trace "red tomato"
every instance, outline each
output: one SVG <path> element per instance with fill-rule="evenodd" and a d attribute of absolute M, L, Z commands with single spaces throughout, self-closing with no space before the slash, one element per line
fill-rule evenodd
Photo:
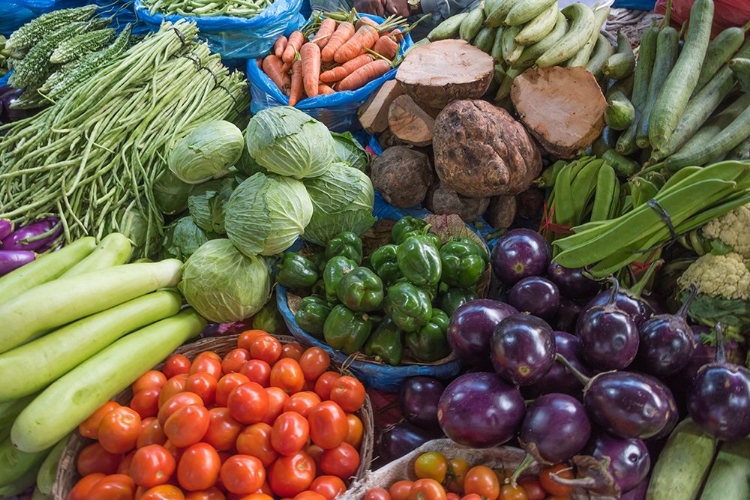
<path fill-rule="evenodd" d="M 525 490 L 522 486 L 518 485 L 515 486 L 511 484 L 502 484 L 499 497 L 500 500 L 529 500 Z"/>
<path fill-rule="evenodd" d="M 366 392 L 362 383 L 354 377 L 346 375 L 341 375 L 334 383 L 331 390 L 330 399 L 335 402 L 347 413 L 353 413 L 361 408 L 366 398 Z"/>
<path fill-rule="evenodd" d="M 117 469 L 116 474 L 124 474 L 129 475 L 130 466 L 133 458 L 137 450 L 132 450 L 123 456 L 123 457 L 119 464 Z"/>
<path fill-rule="evenodd" d="M 161 390 L 158 403 L 160 408 L 163 406 L 165 402 L 175 395 L 184 391 L 187 383 L 188 374 L 179 374 L 167 380 Z"/>
<path fill-rule="evenodd" d="M 218 380 L 214 375 L 206 372 L 200 372 L 188 376 L 185 387 L 186 391 L 192 392 L 200 396 L 205 406 L 209 406 L 214 404 L 216 395 Z"/>
<path fill-rule="evenodd" d="M 162 367 L 162 371 L 167 379 L 168 380 L 176 375 L 183 374 L 187 375 L 190 371 L 191 361 L 184 354 L 174 354 L 169 356 Z"/>
<path fill-rule="evenodd" d="M 276 387 L 280 388 L 290 395 L 301 391 L 305 384 L 305 380 L 303 372 L 298 362 L 292 358 L 281 358 L 272 367 L 270 375 L 270 385 Z"/>
<path fill-rule="evenodd" d="M 293 412 L 284 412 L 275 420 L 272 426 L 271 437 L 271 443 L 274 449 L 281 455 L 292 455 L 303 449 L 307 442 L 309 437 L 309 423 L 304 417 L 297 413 Z"/>
<path fill-rule="evenodd" d="M 413 486 L 414 482 L 409 480 L 400 480 L 395 482 L 390 486 L 388 490 L 392 500 L 408 500 L 412 486 Z"/>
<path fill-rule="evenodd" d="M 310 410 L 307 416 L 310 426 L 310 435 L 312 442 L 324 449 L 330 449 L 335 448 L 345 441 L 349 431 L 349 425 L 346 414 L 337 403 L 329 400 L 319 403 Z"/>
<path fill-rule="evenodd" d="M 156 486 L 146 490 L 140 498 L 140 500 L 185 500 L 185 496 L 183 492 L 179 487 L 169 484 L 165 484 Z"/>
<path fill-rule="evenodd" d="M 252 424 L 262 421 L 269 409 L 270 404 L 268 394 L 263 386 L 257 383 L 251 381 L 234 388 L 228 395 L 227 405 L 234 419 L 241 423 L 248 424 Z"/>
<path fill-rule="evenodd" d="M 266 479 L 266 471 L 264 466 L 258 458 L 248 455 L 237 454 L 230 457 L 222 464 L 220 472 L 221 483 L 231 493 L 244 495 L 253 493 L 261 488 Z"/>
<path fill-rule="evenodd" d="M 122 474 L 112 474 L 101 479 L 94 484 L 89 491 L 87 496 L 87 500 L 133 500 L 136 487 L 133 481 L 128 475 Z"/>
<path fill-rule="evenodd" d="M 415 480 L 410 490 L 408 500 L 446 500 L 446 492 L 440 483 L 434 479 L 426 478 Z"/>
<path fill-rule="evenodd" d="M 239 454 L 250 455 L 259 458 L 265 467 L 269 467 L 274 462 L 278 456 L 278 452 L 273 447 L 271 443 L 271 436 L 272 428 L 269 424 L 262 422 L 246 426 L 236 439 L 236 449 Z"/>
<path fill-rule="evenodd" d="M 299 493 L 292 499 L 295 500 L 326 500 L 326 497 L 316 492 L 310 490 L 306 490 Z"/>
<path fill-rule="evenodd" d="M 297 342 L 290 342 L 282 345 L 282 353 L 279 359 L 290 358 L 299 361 L 304 350 L 303 346 Z"/>
<path fill-rule="evenodd" d="M 274 462 L 269 472 L 269 484 L 274 494 L 283 497 L 293 497 L 297 494 L 309 488 L 316 475 L 316 468 L 314 460 L 304 451 L 300 451 L 292 455 L 281 456 Z"/>
<path fill-rule="evenodd" d="M 265 335 L 269 335 L 267 331 L 256 329 L 251 329 L 241 332 L 238 336 L 238 347 L 248 350 L 250 345 L 254 339 L 260 336 Z"/>
<path fill-rule="evenodd" d="M 93 473 L 84 476 L 76 482 L 76 483 L 68 494 L 67 500 L 86 500 L 91 489 L 97 482 L 107 476 L 102 473 Z"/>
<path fill-rule="evenodd" d="M 238 436 L 243 430 L 244 426 L 233 418 L 228 408 L 222 407 L 216 407 L 209 410 L 209 425 L 207 430 L 202 439 L 202 441 L 207 443 L 214 447 L 217 451 L 227 451 L 233 449 Z"/>
<path fill-rule="evenodd" d="M 167 439 L 165 434 L 161 425 L 156 417 L 149 417 L 142 419 L 141 428 L 136 444 L 136 449 L 151 444 L 158 444 L 163 445 Z"/>
<path fill-rule="evenodd" d="M 98 435 L 98 428 L 104 415 L 108 413 L 112 410 L 120 406 L 120 404 L 114 401 L 107 401 L 79 425 L 78 429 L 81 436 L 93 439 L 97 439 Z"/>
<path fill-rule="evenodd" d="M 243 364 L 251 358 L 248 350 L 238 347 L 228 352 L 223 358 L 221 362 L 222 370 L 223 374 L 238 372 Z"/>
<path fill-rule="evenodd" d="M 547 494 L 543 488 L 539 479 L 537 476 L 526 476 L 518 479 L 518 484 L 524 489 L 529 500 L 543 500 L 546 498 Z"/>
<path fill-rule="evenodd" d="M 466 474 L 470 470 L 472 466 L 467 460 L 458 457 L 448 458 L 448 468 L 446 474 L 446 479 L 444 485 L 447 491 L 459 494 L 463 493 L 463 486 Z"/>
<path fill-rule="evenodd" d="M 192 405 L 204 406 L 203 401 L 197 394 L 190 392 L 179 392 L 164 402 L 160 407 L 157 417 L 163 428 L 167 420 L 171 415 L 181 408 Z"/>
<path fill-rule="evenodd" d="M 500 493 L 500 482 L 495 472 L 489 467 L 482 465 L 476 465 L 468 470 L 464 479 L 463 487 L 466 494 L 472 493 L 476 493 L 486 500 L 494 500 L 498 498 Z"/>
<path fill-rule="evenodd" d="M 164 431 L 166 436 L 175 446 L 185 448 L 202 440 L 208 429 L 210 422 L 210 414 L 208 409 L 201 405 L 188 405 L 177 410 L 168 418 L 164 425 Z"/>
<path fill-rule="evenodd" d="M 152 444 L 138 449 L 135 453 L 131 462 L 129 473 L 136 485 L 146 488 L 150 488 L 167 483 L 176 469 L 176 462 L 170 451 L 160 445 Z"/>
<path fill-rule="evenodd" d="M 253 494 L 243 496 L 238 498 L 237 500 L 274 500 L 274 497 L 268 494 L 264 493 L 251 493 Z"/>
<path fill-rule="evenodd" d="M 311 457 L 312 457 L 316 464 L 319 471 L 320 458 L 325 450 L 319 446 L 311 443 L 305 448 L 305 452 Z"/>
<path fill-rule="evenodd" d="M 135 393 L 131 399 L 128 406 L 137 412 L 143 420 L 144 419 L 150 417 L 154 417 L 158 414 L 159 404 L 160 389 L 152 388 L 147 388 Z"/>
<path fill-rule="evenodd" d="M 470 494 L 466 494 L 460 498 L 462 499 L 460 500 L 482 500 L 482 498 L 479 494 L 475 493 L 471 493 Z"/>
<path fill-rule="evenodd" d="M 195 357 L 193 361 L 194 364 L 196 360 L 206 357 L 220 362 L 222 358 L 219 354 L 214 351 L 210 350 L 206 350 L 198 353 Z"/>
<path fill-rule="evenodd" d="M 245 375 L 237 372 L 233 372 L 223 376 L 218 380 L 215 399 L 215 405 L 226 407 L 229 393 L 236 387 L 250 381 Z"/>
<path fill-rule="evenodd" d="M 279 340 L 271 335 L 261 335 L 251 341 L 248 349 L 252 359 L 260 359 L 267 362 L 270 365 L 274 365 L 280 358 L 283 349 Z"/>
<path fill-rule="evenodd" d="M 381 488 L 372 488 L 367 491 L 365 495 L 364 500 L 391 500 L 391 496 L 388 490 Z"/>
<path fill-rule="evenodd" d="M 324 401 L 330 399 L 330 397 L 334 382 L 341 376 L 338 372 L 332 371 L 327 371 L 318 377 L 315 383 L 314 390 L 320 397 Z"/>
<path fill-rule="evenodd" d="M 417 457 L 414 463 L 414 472 L 417 478 L 429 478 L 434 479 L 442 484 L 446 476 L 448 469 L 448 460 L 441 452 L 424 452 Z"/>
<path fill-rule="evenodd" d="M 446 500 L 461 500 L 461 498 L 457 493 L 451 492 L 447 492 L 446 495 Z"/>
<path fill-rule="evenodd" d="M 309 488 L 309 490 L 321 494 L 327 500 L 334 500 L 339 495 L 343 494 L 347 489 L 346 485 L 342 479 L 336 476 L 330 475 L 320 475 L 314 479 Z"/>
<path fill-rule="evenodd" d="M 334 475 L 346 480 L 355 475 L 360 464 L 360 456 L 358 451 L 346 442 L 342 442 L 339 446 L 331 449 L 325 449 L 321 456 L 319 464 L 321 471 L 325 474 Z"/>
<path fill-rule="evenodd" d="M 248 359 L 240 368 L 239 373 L 246 376 L 249 380 L 257 383 L 264 387 L 268 387 L 270 384 L 271 365 L 264 360 L 256 359 Z"/>
<path fill-rule="evenodd" d="M 178 464 L 181 457 L 185 450 L 185 448 L 179 448 L 174 445 L 171 441 L 167 440 L 163 445 L 173 456 Z"/>
<path fill-rule="evenodd" d="M 548 467 L 542 469 L 539 475 L 539 479 L 542 487 L 548 493 L 553 496 L 568 496 L 573 490 L 572 486 L 563 485 L 557 482 L 553 478 L 553 476 L 568 479 L 573 479 L 574 477 L 573 468 L 569 465 L 561 463 Z"/>
<path fill-rule="evenodd" d="M 123 454 L 135 448 L 141 427 L 141 418 L 138 413 L 129 407 L 121 406 L 104 415 L 98 429 L 98 441 L 105 450 L 111 453 L 118 454 Z"/>
<path fill-rule="evenodd" d="M 132 392 L 135 394 L 146 389 L 155 389 L 160 390 L 163 386 L 167 379 L 167 378 L 163 372 L 158 370 L 148 370 L 135 381 L 131 386 Z"/>
<path fill-rule="evenodd" d="M 215 485 L 219 477 L 221 462 L 218 452 L 212 447 L 205 443 L 198 443 L 189 447 L 182 453 L 177 466 L 177 479 L 180 486 L 185 490 L 192 491 L 209 489 Z"/>
<path fill-rule="evenodd" d="M 269 397 L 269 409 L 262 421 L 272 426 L 277 417 L 285 411 L 285 408 L 290 396 L 280 388 L 276 387 L 264 387 Z"/>
<path fill-rule="evenodd" d="M 301 391 L 291 395 L 285 405 L 284 411 L 293 411 L 307 418 L 309 415 L 311 409 L 321 402 L 320 397 L 314 391 Z"/>
<path fill-rule="evenodd" d="M 199 355 L 194 360 L 188 374 L 193 375 L 199 373 L 208 373 L 214 376 L 218 380 L 222 375 L 221 359 L 210 355 Z"/>
<path fill-rule="evenodd" d="M 321 348 L 313 346 L 306 349 L 302 354 L 299 360 L 299 364 L 302 369 L 305 380 L 312 381 L 316 380 L 330 368 L 330 357 L 328 353 Z"/>
<path fill-rule="evenodd" d="M 225 500 L 225 495 L 219 488 L 215 487 L 210 488 L 205 490 L 201 490 L 189 492 L 185 495 L 185 500 Z"/>
<path fill-rule="evenodd" d="M 76 461 L 76 469 L 80 476 L 86 476 L 95 473 L 102 473 L 106 475 L 115 474 L 123 458 L 123 453 L 114 454 L 109 452 L 104 449 L 99 442 L 93 442 L 82 449 L 78 454 Z"/>
<path fill-rule="evenodd" d="M 362 421 L 356 414 L 351 413 L 347 414 L 348 432 L 345 441 L 351 445 L 356 449 L 360 449 L 364 434 L 364 426 Z"/>

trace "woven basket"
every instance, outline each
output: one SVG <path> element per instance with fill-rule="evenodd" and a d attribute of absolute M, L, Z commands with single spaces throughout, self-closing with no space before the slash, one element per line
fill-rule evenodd
<path fill-rule="evenodd" d="M 94 441 L 83 437 L 77 432 L 73 432 L 70 437 L 61 457 L 51 495 L 53 500 L 65 500 L 73 487 L 80 478 L 76 468 L 76 460 L 79 453 L 83 448 Z M 360 465 L 352 481 L 359 481 L 370 468 L 374 444 L 374 424 L 372 406 L 368 395 L 361 409 L 356 412 L 363 424 L 363 439 L 360 448 Z M 238 334 L 225 336 L 204 338 L 192 343 L 184 345 L 175 350 L 175 354 L 183 354 L 192 360 L 200 352 L 210 350 L 222 356 L 237 347 Z M 132 397 L 132 392 L 129 387 L 112 399 L 123 405 L 128 403 Z M 292 336 L 275 336 L 283 344 L 297 342 Z M 349 371 L 339 366 L 332 361 L 331 369 L 347 375 L 352 375 Z M 154 368 L 160 370 L 164 364 L 159 364 Z"/>

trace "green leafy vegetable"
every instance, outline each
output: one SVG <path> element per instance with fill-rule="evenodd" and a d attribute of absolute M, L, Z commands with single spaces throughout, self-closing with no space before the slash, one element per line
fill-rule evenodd
<path fill-rule="evenodd" d="M 192 254 L 212 237 L 216 236 L 212 234 L 208 234 L 195 224 L 193 217 L 186 216 L 179 219 L 166 228 L 165 234 L 162 243 L 162 253 L 161 258 L 175 258 L 184 261 L 189 258 Z"/>
<path fill-rule="evenodd" d="M 230 168 L 239 158 L 244 147 L 244 138 L 242 133 L 233 123 L 223 120 L 214 120 L 200 125 L 178 141 L 169 151 L 167 162 L 170 170 L 181 180 L 190 184 L 198 184 L 227 174 Z"/>
<path fill-rule="evenodd" d="M 155 202 L 160 211 L 165 214 L 170 215 L 180 213 L 188 208 L 188 198 L 193 190 L 193 185 L 182 181 L 168 169 L 165 168 L 155 181 L 152 189 Z"/>
<path fill-rule="evenodd" d="M 335 161 L 344 163 L 348 166 L 359 170 L 365 173 L 370 161 L 369 155 L 361 145 L 349 131 L 342 133 L 332 133 L 334 140 L 334 145 Z"/>
<path fill-rule="evenodd" d="M 194 187 L 192 192 L 188 199 L 188 206 L 189 212 L 198 227 L 205 231 L 220 234 L 225 234 L 224 222 L 225 214 L 225 205 L 237 185 L 236 181 L 232 178 L 224 178 L 226 179 L 210 181 Z"/>

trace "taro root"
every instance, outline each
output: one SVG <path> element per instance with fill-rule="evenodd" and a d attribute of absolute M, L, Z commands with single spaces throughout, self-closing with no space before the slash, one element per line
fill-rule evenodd
<path fill-rule="evenodd" d="M 383 151 L 381 155 L 374 159 L 371 165 L 371 178 L 374 188 L 382 195 L 386 202 L 396 207 L 407 208 L 422 203 L 429 188 L 434 183 L 434 174 L 428 156 L 405 146 L 394 146 Z"/>
<path fill-rule="evenodd" d="M 504 229 L 508 228 L 512 225 L 517 213 L 517 196 L 495 196 L 490 198 L 490 202 L 484 216 L 487 222 L 493 227 L 499 229 Z"/>
<path fill-rule="evenodd" d="M 425 200 L 425 205 L 432 213 L 439 214 L 456 214 L 465 222 L 473 222 L 486 211 L 490 202 L 490 198 L 471 198 L 460 195 L 454 190 L 441 182 L 430 189 Z"/>

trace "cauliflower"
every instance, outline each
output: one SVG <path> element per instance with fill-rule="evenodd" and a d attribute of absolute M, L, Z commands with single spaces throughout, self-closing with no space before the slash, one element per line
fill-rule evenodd
<path fill-rule="evenodd" d="M 700 257 L 686 269 L 678 279 L 677 283 L 680 288 L 684 290 L 689 288 L 691 283 L 695 283 L 699 293 L 714 297 L 721 297 L 727 299 L 747 300 L 750 296 L 750 271 L 746 266 L 742 255 L 736 252 L 730 252 L 723 255 L 707 254 Z M 750 218 L 750 210 L 746 216 Z"/>
<path fill-rule="evenodd" d="M 717 240 L 734 252 L 735 252 L 745 259 L 750 259 L 750 205 L 743 205 L 717 218 L 710 221 L 703 226 L 700 233 L 705 237 L 712 240 Z"/>

